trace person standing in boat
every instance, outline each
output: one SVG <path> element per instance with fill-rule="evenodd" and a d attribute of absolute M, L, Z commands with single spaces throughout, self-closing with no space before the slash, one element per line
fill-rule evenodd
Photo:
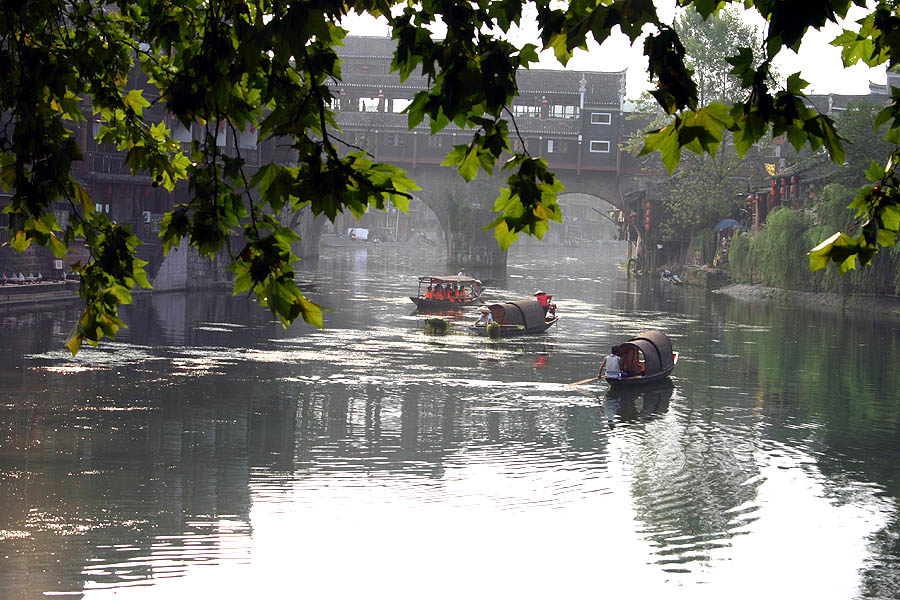
<path fill-rule="evenodd" d="M 546 316 L 550 307 L 550 297 L 552 296 L 541 290 L 538 290 L 534 295 L 541 306 L 543 310 L 544 316 Z"/>
<path fill-rule="evenodd" d="M 620 366 L 619 346 L 613 346 L 611 349 L 611 353 L 604 358 L 598 371 L 598 378 L 606 376 L 604 377 L 619 379 L 627 376 L 627 374 L 622 372 Z"/>

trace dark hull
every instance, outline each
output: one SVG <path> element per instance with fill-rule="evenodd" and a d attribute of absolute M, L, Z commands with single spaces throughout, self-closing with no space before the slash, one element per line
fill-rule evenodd
<path fill-rule="evenodd" d="M 417 305 L 418 310 L 435 310 L 439 311 L 452 310 L 459 307 L 472 305 L 473 304 L 480 304 L 482 301 L 480 296 L 463 301 L 432 300 L 419 297 L 410 297 L 410 300 Z"/>
<path fill-rule="evenodd" d="M 639 386 L 662 381 L 668 377 L 677 363 L 678 357 L 678 352 L 674 353 L 674 363 L 669 367 L 658 372 L 650 374 L 645 374 L 641 376 L 633 376 L 620 379 L 618 378 L 603 378 L 611 387 L 621 388 Z"/>
<path fill-rule="evenodd" d="M 663 380 L 669 376 L 674 367 L 660 372 L 648 375 L 626 377 L 621 379 L 604 377 L 608 384 L 613 387 L 630 387 L 648 384 Z"/>
<path fill-rule="evenodd" d="M 542 325 L 528 329 L 523 326 L 513 325 L 500 325 L 501 328 L 499 337 L 510 337 L 518 335 L 524 335 L 544 332 L 557 322 L 558 318 L 552 318 L 554 319 L 545 321 Z M 469 329 L 478 335 L 487 336 L 487 330 L 486 326 L 471 325 Z"/>

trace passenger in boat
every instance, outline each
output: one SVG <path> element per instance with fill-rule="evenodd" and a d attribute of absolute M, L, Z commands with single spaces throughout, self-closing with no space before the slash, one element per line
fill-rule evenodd
<path fill-rule="evenodd" d="M 461 285 L 457 285 L 455 290 L 456 296 L 456 300 L 459 302 L 464 302 L 465 300 L 465 295 L 463 287 Z"/>
<path fill-rule="evenodd" d="M 439 284 L 434 285 L 434 293 L 433 300 L 445 300 L 444 294 L 443 287 Z"/>
<path fill-rule="evenodd" d="M 546 318 L 550 305 L 550 299 L 552 296 L 541 290 L 538 290 L 534 295 L 541 306 L 543 310 L 544 315 Z"/>
<path fill-rule="evenodd" d="M 493 322 L 493 317 L 490 308 L 483 305 L 479 310 L 481 314 L 475 324 L 477 326 L 484 326 L 486 327 Z"/>
<path fill-rule="evenodd" d="M 639 376 L 644 374 L 644 367 L 640 361 L 638 349 L 633 345 L 629 344 L 619 345 L 620 364 L 620 368 L 622 372 L 630 376 Z"/>
<path fill-rule="evenodd" d="M 611 353 L 604 358 L 598 371 L 598 378 L 604 376 L 619 379 L 627 376 L 627 374 L 621 371 L 620 364 L 620 358 L 619 354 L 620 350 L 620 346 L 613 346 L 611 349 Z"/>
<path fill-rule="evenodd" d="M 425 298 L 430 300 L 434 299 L 434 291 L 433 286 L 429 285 L 425 294 Z"/>

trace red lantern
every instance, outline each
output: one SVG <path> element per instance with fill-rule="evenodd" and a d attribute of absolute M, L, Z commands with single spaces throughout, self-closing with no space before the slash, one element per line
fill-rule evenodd
<path fill-rule="evenodd" d="M 645 231 L 649 232 L 650 228 L 650 224 L 648 223 L 646 224 L 645 225 Z"/>

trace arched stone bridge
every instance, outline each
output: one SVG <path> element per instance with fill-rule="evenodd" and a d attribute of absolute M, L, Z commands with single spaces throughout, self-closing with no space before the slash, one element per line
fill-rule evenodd
<path fill-rule="evenodd" d="M 445 233 L 448 264 L 505 269 L 506 260 L 491 232 L 481 230 L 497 216 L 489 211 L 505 182 L 506 173 L 497 167 L 494 177 L 481 176 L 467 185 L 454 169 L 439 166 L 452 146 L 468 142 L 471 133 L 451 126 L 433 137 L 426 122 L 410 131 L 406 114 L 401 112 L 427 83 L 424 77 L 411 76 L 405 83 L 389 69 L 395 44 L 387 37 L 349 37 L 341 52 L 343 81 L 331 82 L 340 138 L 357 147 L 366 148 L 376 161 L 389 162 L 405 169 L 422 189 L 415 193 L 436 215 Z M 570 193 L 583 193 L 598 197 L 616 207 L 625 209 L 623 186 L 630 186 L 635 167 L 629 156 L 618 149 L 625 130 L 623 107 L 625 92 L 625 72 L 528 70 L 518 73 L 519 94 L 511 108 L 516 123 L 511 139 L 512 150 L 518 151 L 524 148 L 533 156 L 543 157 Z M 308 214 L 293 223 L 303 239 L 301 254 L 315 257 L 324 219 L 311 220 Z"/>

